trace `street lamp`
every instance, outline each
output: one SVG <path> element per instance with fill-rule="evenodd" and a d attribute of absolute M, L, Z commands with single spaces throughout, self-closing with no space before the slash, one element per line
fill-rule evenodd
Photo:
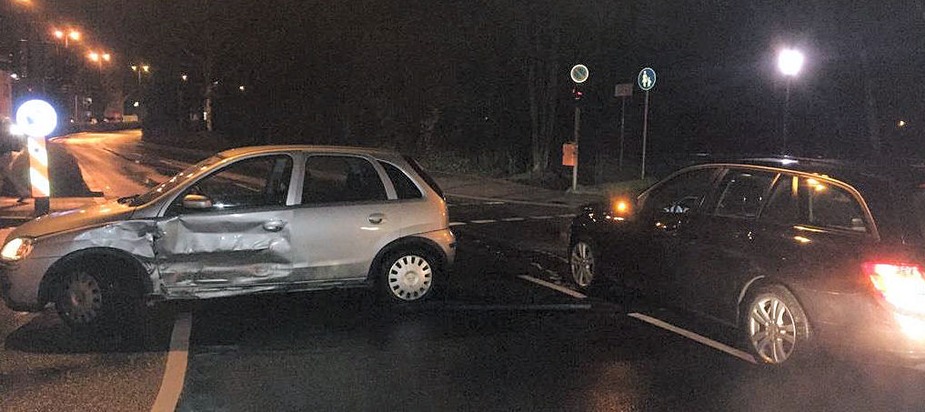
<path fill-rule="evenodd" d="M 150 71 L 150 66 L 146 64 L 141 64 L 137 65 L 132 65 L 130 66 L 131 70 L 137 73 L 137 78 L 138 84 L 140 87 L 141 81 L 142 73 L 149 73 Z"/>
<path fill-rule="evenodd" d="M 778 60 L 778 67 L 780 71 L 786 78 L 785 95 L 784 110 L 782 132 L 782 154 L 786 153 L 788 137 L 788 128 L 790 107 L 790 94 L 791 84 L 794 77 L 799 74 L 804 62 L 804 56 L 800 51 L 793 49 L 784 49 L 779 53 Z"/>
<path fill-rule="evenodd" d="M 94 51 L 90 51 L 87 55 L 88 59 L 92 62 L 97 63 L 100 74 L 102 73 L 103 62 L 111 62 L 112 56 L 108 53 L 101 53 Z"/>
<path fill-rule="evenodd" d="M 54 37 L 58 39 L 63 41 L 66 49 L 69 45 L 69 41 L 79 41 L 81 38 L 81 34 L 78 30 L 70 29 L 66 32 L 63 30 L 57 29 L 53 31 Z"/>

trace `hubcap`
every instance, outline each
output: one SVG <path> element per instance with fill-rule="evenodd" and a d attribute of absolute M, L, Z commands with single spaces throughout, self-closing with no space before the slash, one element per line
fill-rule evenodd
<path fill-rule="evenodd" d="M 409 301 L 417 300 L 425 295 L 432 286 L 432 269 L 428 262 L 422 257 L 414 255 L 408 255 L 396 260 L 390 268 L 388 274 L 388 285 L 389 289 L 394 296 L 402 300 Z"/>
<path fill-rule="evenodd" d="M 593 279 L 594 259 L 590 245 L 584 242 L 579 242 L 572 248 L 571 261 L 571 270 L 573 279 L 578 286 L 582 287 L 586 287 L 590 285 Z"/>
<path fill-rule="evenodd" d="M 758 300 L 753 304 L 749 314 L 748 328 L 750 341 L 758 355 L 767 363 L 779 364 L 787 360 L 793 353 L 796 343 L 796 325 L 791 311 L 784 302 L 773 296 L 769 296 Z"/>
<path fill-rule="evenodd" d="M 70 276 L 64 284 L 63 288 L 64 298 L 61 303 L 66 306 L 63 311 L 69 319 L 75 323 L 80 323 L 84 324 L 89 323 L 97 317 L 102 306 L 102 294 L 100 286 L 95 278 L 84 272 L 76 272 Z"/>

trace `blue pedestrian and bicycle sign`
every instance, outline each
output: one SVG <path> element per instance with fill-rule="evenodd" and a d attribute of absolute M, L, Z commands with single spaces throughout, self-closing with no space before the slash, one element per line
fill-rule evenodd
<path fill-rule="evenodd" d="M 656 73 L 652 68 L 646 67 L 640 71 L 638 77 L 637 82 L 639 86 L 642 90 L 647 91 L 653 88 L 656 82 Z"/>

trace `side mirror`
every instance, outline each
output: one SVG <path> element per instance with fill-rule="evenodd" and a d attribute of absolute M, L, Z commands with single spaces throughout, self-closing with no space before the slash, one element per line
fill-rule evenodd
<path fill-rule="evenodd" d="M 182 206 L 186 209 L 201 210 L 210 209 L 213 207 L 213 203 L 211 199 L 206 196 L 197 194 L 187 194 L 182 201 Z"/>

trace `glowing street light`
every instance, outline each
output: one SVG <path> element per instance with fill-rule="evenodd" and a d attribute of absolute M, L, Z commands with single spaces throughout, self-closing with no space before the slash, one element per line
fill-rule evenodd
<path fill-rule="evenodd" d="M 135 64 L 137 65 L 132 65 L 130 66 L 131 70 L 137 73 L 137 81 L 140 86 L 141 82 L 142 73 L 149 73 L 150 71 L 150 66 L 146 64 Z"/>
<path fill-rule="evenodd" d="M 786 83 L 784 109 L 782 132 L 782 154 L 786 154 L 788 137 L 788 126 L 790 114 L 790 92 L 792 80 L 801 70 L 805 60 L 804 55 L 798 50 L 788 48 L 781 51 L 778 56 L 778 67 L 780 71 L 786 78 Z"/>
<path fill-rule="evenodd" d="M 68 48 L 70 41 L 80 41 L 82 36 L 80 32 L 74 29 L 70 29 L 66 31 L 59 29 L 55 29 L 53 32 L 54 37 L 59 40 L 63 41 L 65 48 Z"/>

